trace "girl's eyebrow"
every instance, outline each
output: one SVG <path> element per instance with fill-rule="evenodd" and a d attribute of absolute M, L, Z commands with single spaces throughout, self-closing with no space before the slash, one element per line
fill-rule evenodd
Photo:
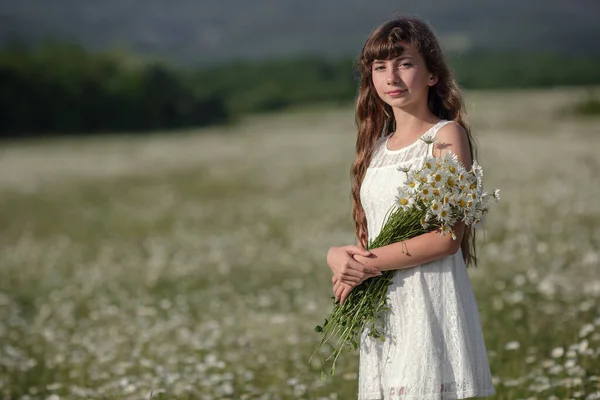
<path fill-rule="evenodd" d="M 392 60 L 398 61 L 408 59 L 413 59 L 413 57 L 409 55 L 403 55 L 395 58 Z M 386 62 L 388 60 L 375 60 L 374 59 L 373 64 L 382 64 Z"/>

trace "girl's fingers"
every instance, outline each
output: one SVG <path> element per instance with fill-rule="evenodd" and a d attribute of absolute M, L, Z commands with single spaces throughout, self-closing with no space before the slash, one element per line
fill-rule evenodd
<path fill-rule="evenodd" d="M 335 301 L 340 301 L 343 290 L 343 289 L 345 285 L 341 285 L 336 288 Z"/>
<path fill-rule="evenodd" d="M 342 282 L 341 281 L 337 281 L 333 288 L 334 293 L 334 297 L 335 301 L 338 301 L 340 297 L 341 292 L 341 288 L 344 286 Z"/>
<path fill-rule="evenodd" d="M 345 300 L 346 300 L 350 293 L 353 288 L 345 285 L 340 296 L 340 304 L 344 304 Z"/>
<path fill-rule="evenodd" d="M 364 281 L 362 280 L 358 281 L 354 281 L 342 280 L 341 283 L 346 286 L 355 287 L 359 285 Z"/>
<path fill-rule="evenodd" d="M 340 279 L 340 280 L 342 283 L 354 285 L 359 283 L 361 282 L 361 278 L 349 275 L 342 275 Z"/>
<path fill-rule="evenodd" d="M 347 267 L 342 271 L 341 275 L 342 277 L 347 276 L 354 277 L 362 279 L 365 275 L 366 274 L 359 269 L 360 264 L 352 259 L 352 261 L 348 261 Z"/>
<path fill-rule="evenodd" d="M 350 245 L 345 248 L 352 254 L 357 254 L 365 256 L 367 256 L 371 255 L 371 252 L 368 250 L 356 245 Z"/>
<path fill-rule="evenodd" d="M 347 276 L 348 277 L 354 277 L 359 279 L 359 281 L 365 279 L 369 277 L 381 275 L 381 272 L 377 269 L 373 267 L 368 267 L 354 260 L 349 260 L 347 266 L 340 275 L 341 275 L 342 279 Z"/>
<path fill-rule="evenodd" d="M 374 267 L 371 267 L 364 265 L 352 258 L 348 263 L 349 267 L 352 269 L 362 273 L 365 274 L 376 276 L 381 274 L 380 270 Z"/>
<path fill-rule="evenodd" d="M 333 286 L 333 289 L 334 293 L 336 292 L 339 287 L 341 283 L 341 281 L 337 281 Z"/>

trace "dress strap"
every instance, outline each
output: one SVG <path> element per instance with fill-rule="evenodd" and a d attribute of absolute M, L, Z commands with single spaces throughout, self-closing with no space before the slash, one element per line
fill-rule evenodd
<path fill-rule="evenodd" d="M 435 139 L 439 130 L 444 126 L 453 121 L 451 120 L 441 120 L 432 128 L 431 133 L 431 137 Z M 427 151 L 427 157 L 433 157 L 433 152 L 434 146 L 430 146 L 428 153 Z"/>
<path fill-rule="evenodd" d="M 447 124 L 453 121 L 449 120 L 440 120 L 432 129 L 431 134 L 433 138 L 435 138 L 439 129 L 440 129 Z"/>

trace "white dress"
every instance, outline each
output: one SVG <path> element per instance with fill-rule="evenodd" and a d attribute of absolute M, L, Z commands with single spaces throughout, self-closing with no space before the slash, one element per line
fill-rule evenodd
<path fill-rule="evenodd" d="M 390 310 L 383 313 L 381 320 L 385 341 L 367 336 L 368 328 L 362 332 L 360 344 L 359 387 L 358 400 L 401 399 L 428 400 L 459 399 L 477 396 L 492 396 L 495 392 L 490 372 L 477 304 L 460 250 L 455 254 L 412 268 L 397 270 L 394 274 L 388 292 L 388 305 Z M 361 187 L 360 196 L 366 216 L 370 241 L 379 234 L 386 213 L 394 203 L 398 187 L 404 183 L 405 174 L 396 169 L 401 165 L 420 165 L 427 153 L 427 146 L 421 139 L 400 150 L 390 151 L 387 147 L 388 136 L 381 137 L 378 141 Z M 449 121 L 441 120 L 427 132 L 435 135 L 439 129 Z"/>

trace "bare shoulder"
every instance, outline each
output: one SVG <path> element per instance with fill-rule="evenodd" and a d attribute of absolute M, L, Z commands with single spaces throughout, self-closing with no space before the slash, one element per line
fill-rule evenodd
<path fill-rule="evenodd" d="M 435 144 L 433 148 L 433 155 L 440 158 L 450 151 L 458 156 L 459 160 L 465 165 L 470 165 L 471 163 L 469 138 L 464 128 L 460 124 L 455 121 L 451 121 L 440 128 L 438 132 L 437 132 Z"/>
<path fill-rule="evenodd" d="M 455 121 L 451 121 L 441 127 L 438 131 L 436 137 L 439 142 L 447 142 L 448 144 L 459 145 L 465 142 L 468 146 L 468 137 L 466 132 L 462 125 Z"/>

